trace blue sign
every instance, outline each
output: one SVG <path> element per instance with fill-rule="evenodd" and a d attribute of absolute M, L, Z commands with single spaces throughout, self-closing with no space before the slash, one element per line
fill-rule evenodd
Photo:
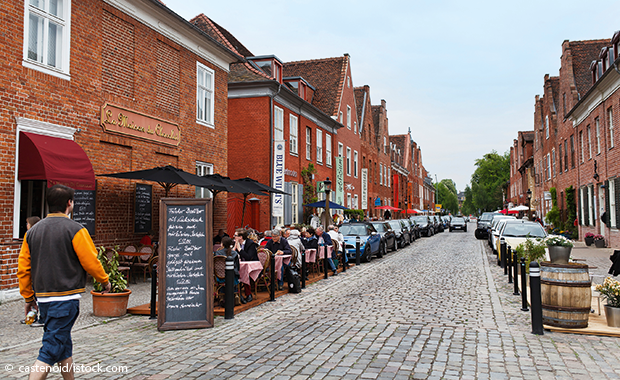
<path fill-rule="evenodd" d="M 377 197 L 375 200 L 375 206 L 381 206 L 381 201 L 380 197 Z"/>

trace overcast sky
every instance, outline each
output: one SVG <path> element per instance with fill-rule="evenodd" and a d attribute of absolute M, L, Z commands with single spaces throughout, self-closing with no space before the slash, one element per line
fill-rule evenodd
<path fill-rule="evenodd" d="M 372 104 L 379 104 L 382 98 L 387 102 L 390 134 L 402 134 L 411 128 L 413 138 L 422 149 L 423 163 L 434 179 L 454 179 L 460 192 L 469 184 L 476 160 L 492 150 L 503 153 L 509 149 L 519 130 L 533 130 L 534 95 L 542 94 L 544 74 L 558 75 L 562 41 L 611 38 L 616 30 L 620 30 L 620 7 L 613 1 L 461 1 L 357 1 L 349 0 L 313 1 L 287 0 L 262 2 L 239 0 L 232 2 L 187 0 L 176 2 L 164 0 L 170 8 L 188 20 L 202 12 L 228 30 L 256 55 L 277 55 L 283 62 L 341 56 L 348 52 L 351 57 L 353 85 L 370 85 Z"/>

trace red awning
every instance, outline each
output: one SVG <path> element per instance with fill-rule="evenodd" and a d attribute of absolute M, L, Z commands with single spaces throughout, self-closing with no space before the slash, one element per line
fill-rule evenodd
<path fill-rule="evenodd" d="M 18 180 L 46 180 L 49 187 L 59 183 L 80 190 L 95 190 L 95 177 L 91 162 L 82 148 L 72 140 L 24 132 L 20 132 L 19 157 Z"/>

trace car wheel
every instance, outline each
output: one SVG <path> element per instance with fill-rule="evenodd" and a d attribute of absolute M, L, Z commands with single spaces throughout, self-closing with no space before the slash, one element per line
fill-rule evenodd
<path fill-rule="evenodd" d="M 476 239 L 480 240 L 481 239 L 482 239 L 481 235 L 481 231 L 477 229 L 476 229 L 474 234 Z"/>
<path fill-rule="evenodd" d="M 379 250 L 377 254 L 377 258 L 381 258 L 386 254 L 387 254 L 386 250 L 386 246 L 383 242 L 380 246 Z"/>
<path fill-rule="evenodd" d="M 451 228 L 450 227 L 449 232 L 453 232 L 453 229 Z"/>
<path fill-rule="evenodd" d="M 368 244 L 365 249 L 364 254 L 365 262 L 370 262 L 372 259 L 372 252 L 371 252 L 369 244 Z"/>

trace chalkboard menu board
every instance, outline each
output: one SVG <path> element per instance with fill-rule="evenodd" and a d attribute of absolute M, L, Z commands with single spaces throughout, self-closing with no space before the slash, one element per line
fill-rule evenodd
<path fill-rule="evenodd" d="M 160 201 L 160 238 L 159 279 L 158 330 L 187 329 L 213 327 L 213 283 L 212 222 L 212 206 L 211 199 L 194 199 L 164 198 Z"/>
<path fill-rule="evenodd" d="M 88 231 L 91 236 L 95 236 L 95 226 L 96 204 L 96 190 L 75 190 L 74 199 L 73 220 L 83 225 Z"/>
<path fill-rule="evenodd" d="M 147 233 L 152 227 L 152 185 L 136 183 L 135 188 L 135 198 L 134 221 L 134 233 Z"/>

